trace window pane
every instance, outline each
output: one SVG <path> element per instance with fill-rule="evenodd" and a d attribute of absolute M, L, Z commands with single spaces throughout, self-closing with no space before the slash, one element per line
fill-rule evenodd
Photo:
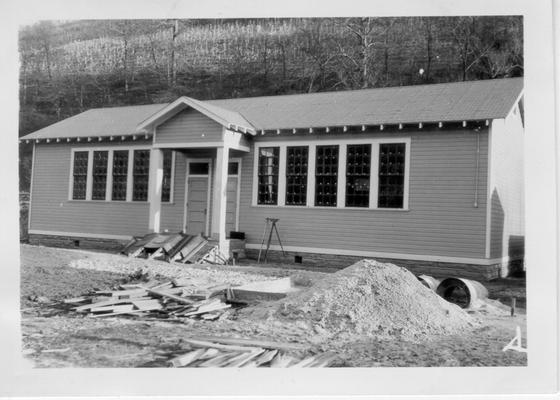
<path fill-rule="evenodd" d="M 316 153 L 315 187 L 315 205 L 317 206 L 336 207 L 337 203 L 338 162 L 339 151 L 339 147 L 335 145 L 336 146 L 316 146 Z"/>
<path fill-rule="evenodd" d="M 134 150 L 133 169 L 133 193 L 132 197 L 133 201 L 147 201 L 148 195 L 149 167 L 150 150 Z"/>
<path fill-rule="evenodd" d="M 378 198 L 378 208 L 403 208 L 404 190 L 405 158 L 406 146 L 404 143 L 392 143 L 390 144 L 380 144 L 379 155 L 379 175 Z"/>
<path fill-rule="evenodd" d="M 84 200 L 86 197 L 87 177 L 88 161 L 88 157 L 89 153 L 86 151 L 83 151 L 74 153 L 73 178 L 73 190 L 72 199 L 77 200 Z"/>
<path fill-rule="evenodd" d="M 307 185 L 308 163 L 308 146 L 300 146 L 298 147 L 287 147 L 286 159 L 286 194 L 285 205 L 306 205 Z"/>
<path fill-rule="evenodd" d="M 127 186 L 128 160 L 129 150 L 120 150 L 118 151 L 114 151 L 113 156 L 112 183 L 112 200 L 126 200 Z"/>
<path fill-rule="evenodd" d="M 279 151 L 279 147 L 271 147 L 267 148 L 260 148 L 258 158 L 258 198 L 257 200 L 258 204 L 277 204 L 278 192 Z"/>
<path fill-rule="evenodd" d="M 369 207 L 370 174 L 371 154 L 371 144 L 364 144 L 362 145 L 347 145 L 347 152 L 346 185 L 346 207 Z"/>
<path fill-rule="evenodd" d="M 230 162 L 228 165 L 228 175 L 238 175 L 239 162 Z"/>
<path fill-rule="evenodd" d="M 208 175 L 209 171 L 209 163 L 207 162 L 194 162 L 189 164 L 189 174 L 194 175 Z"/>
<path fill-rule="evenodd" d="M 105 200 L 106 196 L 107 171 L 108 161 L 108 151 L 93 151 L 93 167 L 92 176 L 93 180 L 92 185 L 92 200 Z"/>
<path fill-rule="evenodd" d="M 163 150 L 163 176 L 162 189 L 162 193 L 161 202 L 170 202 L 171 197 L 172 165 L 172 150 Z"/>

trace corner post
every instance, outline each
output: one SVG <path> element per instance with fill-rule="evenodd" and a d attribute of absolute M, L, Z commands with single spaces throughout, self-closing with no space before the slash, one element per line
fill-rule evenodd
<path fill-rule="evenodd" d="M 212 216 L 211 230 L 212 234 L 212 238 L 219 241 L 220 250 L 226 257 L 228 256 L 226 248 L 226 215 L 227 193 L 228 168 L 229 152 L 229 148 L 226 146 L 217 148 L 216 159 L 214 173 L 214 182 Z"/>
<path fill-rule="evenodd" d="M 152 148 L 150 152 L 148 200 L 150 204 L 149 209 L 149 231 L 157 233 L 160 231 L 161 215 L 161 201 L 163 177 L 163 150 L 156 148 Z"/>

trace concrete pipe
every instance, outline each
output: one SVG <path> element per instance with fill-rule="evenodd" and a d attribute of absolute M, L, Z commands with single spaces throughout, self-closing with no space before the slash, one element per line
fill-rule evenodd
<path fill-rule="evenodd" d="M 446 278 L 441 282 L 437 288 L 436 293 L 442 297 L 447 301 L 458 305 L 462 308 L 470 308 L 474 306 L 478 300 L 484 299 L 488 297 L 488 291 L 480 282 L 461 278 Z"/>
<path fill-rule="evenodd" d="M 440 283 L 440 280 L 439 280 L 427 275 L 421 275 L 417 277 L 420 282 L 425 286 L 435 292 Z"/>

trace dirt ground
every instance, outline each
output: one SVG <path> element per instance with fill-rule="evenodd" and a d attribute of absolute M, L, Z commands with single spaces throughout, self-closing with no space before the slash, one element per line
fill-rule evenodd
<path fill-rule="evenodd" d="M 179 276 L 191 279 L 197 284 L 220 283 L 240 284 L 298 274 L 300 279 L 312 283 L 325 277 L 326 272 L 308 271 L 281 264 L 262 266 L 245 262 L 239 266 L 213 266 L 170 264 L 163 262 L 132 259 L 112 254 L 21 245 L 21 277 L 22 345 L 25 357 L 37 367 L 158 367 L 164 365 L 165 358 L 170 352 L 190 349 L 182 339 L 205 335 L 275 340 L 305 344 L 306 349 L 295 356 L 309 355 L 332 350 L 339 356 L 333 367 L 419 366 L 522 366 L 527 364 L 527 354 L 512 351 L 503 352 L 502 348 L 514 337 L 516 326 L 520 326 L 526 347 L 525 284 L 524 279 L 505 279 L 486 283 L 491 297 L 508 305 L 511 297 L 516 296 L 518 308 L 516 316 L 512 317 L 506 312 L 471 312 L 481 323 L 478 327 L 460 334 L 428 337 L 420 341 L 409 341 L 400 339 L 358 338 L 341 337 L 326 339 L 303 324 L 283 324 L 266 321 L 249 321 L 242 317 L 247 310 L 231 310 L 224 319 L 212 321 L 186 319 L 178 321 L 141 317 L 122 317 L 93 318 L 70 312 L 60 302 L 65 298 L 81 295 L 95 289 L 112 289 L 123 283 L 131 283 L 149 279 L 168 280 Z"/>

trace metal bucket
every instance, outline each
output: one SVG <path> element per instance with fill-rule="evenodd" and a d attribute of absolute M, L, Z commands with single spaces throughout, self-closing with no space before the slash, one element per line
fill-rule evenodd
<path fill-rule="evenodd" d="M 476 304 L 477 300 L 488 298 L 488 291 L 480 282 L 461 278 L 445 278 L 438 286 L 436 292 L 439 295 L 447 301 L 458 305 L 462 308 L 471 308 Z"/>
<path fill-rule="evenodd" d="M 421 275 L 417 277 L 420 282 L 425 286 L 435 292 L 440 283 L 440 280 L 439 280 L 427 275 Z"/>

